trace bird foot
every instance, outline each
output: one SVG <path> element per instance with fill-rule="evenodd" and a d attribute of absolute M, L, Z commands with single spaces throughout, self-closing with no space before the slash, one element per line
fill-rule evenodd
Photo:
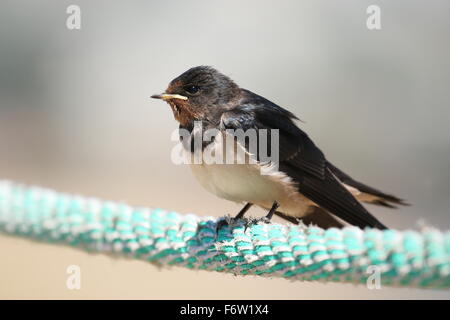
<path fill-rule="evenodd" d="M 250 227 L 256 224 L 262 223 L 266 224 L 270 224 L 271 222 L 271 215 L 258 218 L 249 218 L 251 219 L 236 217 L 232 217 L 228 215 L 223 218 L 217 222 L 216 231 L 217 236 L 220 230 L 220 229 L 226 226 L 232 227 L 237 226 L 242 220 L 244 223 L 244 232 Z"/>
<path fill-rule="evenodd" d="M 246 221 L 245 226 L 244 232 L 250 227 L 252 226 L 260 223 L 269 224 L 271 223 L 271 221 L 268 217 L 264 216 L 264 217 L 259 218 L 255 218 Z"/>
<path fill-rule="evenodd" d="M 271 223 L 271 219 L 265 216 L 264 217 L 253 219 L 252 223 L 255 224 L 262 223 L 269 224 Z"/>
<path fill-rule="evenodd" d="M 238 225 L 238 222 L 248 220 L 246 219 L 238 218 L 227 215 L 228 216 L 226 216 L 217 222 L 216 230 L 216 234 L 218 234 L 221 228 L 225 227 L 226 226 L 232 227 Z"/>

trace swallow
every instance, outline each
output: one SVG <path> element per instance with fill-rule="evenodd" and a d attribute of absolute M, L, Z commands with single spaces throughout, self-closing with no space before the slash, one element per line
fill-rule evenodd
<path fill-rule="evenodd" d="M 203 130 L 214 129 L 227 135 L 230 130 L 278 130 L 278 159 L 276 172 L 263 175 L 260 169 L 267 164 L 257 160 L 252 163 L 238 164 L 218 164 L 212 163 L 190 164 L 193 174 L 204 188 L 219 197 L 245 205 L 233 219 L 241 219 L 254 204 L 268 211 L 263 220 L 268 223 L 274 214 L 297 225 L 301 220 L 304 224 L 313 224 L 325 229 L 332 227 L 341 228 L 347 224 L 363 228 L 368 227 L 382 229 L 387 228 L 363 206 L 361 202 L 392 208 L 398 205 L 408 205 L 404 200 L 378 190 L 356 180 L 332 164 L 310 138 L 295 122 L 299 119 L 294 114 L 263 97 L 248 90 L 241 88 L 227 76 L 208 66 L 199 66 L 190 69 L 171 81 L 164 93 L 151 96 L 156 99 L 162 99 L 170 105 L 175 118 L 179 123 L 179 130 L 184 129 L 194 138 L 196 134 L 195 123 L 201 123 Z M 216 151 L 223 149 L 223 139 L 212 139 L 201 144 L 202 150 L 213 147 Z M 191 145 L 183 143 L 184 152 L 189 155 L 196 151 Z M 248 144 L 236 141 L 237 147 L 250 153 Z"/>

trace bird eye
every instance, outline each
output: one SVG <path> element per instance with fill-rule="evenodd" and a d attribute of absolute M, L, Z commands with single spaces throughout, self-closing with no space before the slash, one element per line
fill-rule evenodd
<path fill-rule="evenodd" d="M 184 91 L 185 91 L 190 94 L 195 94 L 199 92 L 200 88 L 198 86 L 192 85 L 187 85 L 183 87 Z"/>

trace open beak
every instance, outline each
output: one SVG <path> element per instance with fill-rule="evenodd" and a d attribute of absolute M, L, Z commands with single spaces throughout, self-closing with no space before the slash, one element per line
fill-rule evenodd
<path fill-rule="evenodd" d="M 164 93 L 160 94 L 152 95 L 151 98 L 160 99 L 164 100 L 165 101 L 173 99 L 188 100 L 188 97 L 181 95 L 177 94 L 173 94 Z"/>

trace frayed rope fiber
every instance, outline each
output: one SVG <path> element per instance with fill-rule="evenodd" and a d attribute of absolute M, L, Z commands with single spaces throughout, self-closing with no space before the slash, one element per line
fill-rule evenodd
<path fill-rule="evenodd" d="M 131 207 L 124 204 L 65 194 L 37 187 L 28 187 L 13 182 L 0 180 L 0 232 L 8 233 L 49 242 L 65 243 L 74 246 L 102 252 L 114 252 L 164 265 L 175 265 L 195 269 L 211 270 L 242 275 L 256 275 L 301 280 L 312 280 L 342 282 L 364 283 L 378 271 L 382 285 L 448 289 L 450 285 L 450 232 L 443 232 L 430 228 L 419 231 L 408 231 L 361 229 L 354 227 L 323 229 L 313 226 L 269 224 L 254 224 L 245 229 L 244 220 L 231 227 L 225 226 L 216 233 L 218 218 L 179 214 L 158 209 Z"/>

